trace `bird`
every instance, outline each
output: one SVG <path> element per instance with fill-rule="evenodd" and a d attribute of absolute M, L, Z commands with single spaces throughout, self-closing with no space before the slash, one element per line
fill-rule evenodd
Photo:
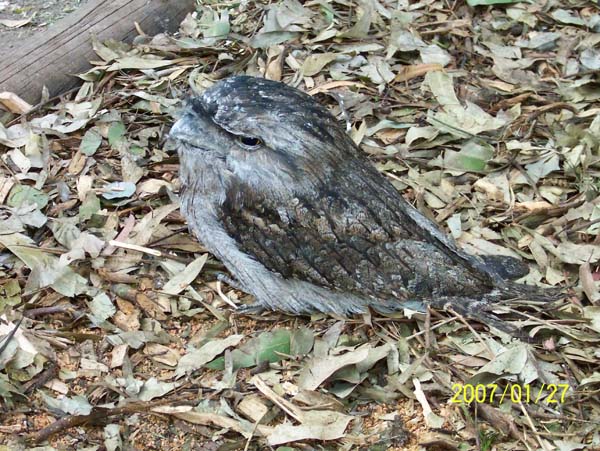
<path fill-rule="evenodd" d="M 458 311 L 477 316 L 490 305 L 505 300 L 519 298 L 544 302 L 554 297 L 540 288 L 518 283 L 513 280 L 527 273 L 527 266 L 515 258 L 495 255 L 483 257 L 466 253 L 432 221 L 415 209 L 371 163 L 332 114 L 310 95 L 285 83 L 244 75 L 237 75 L 218 81 L 200 95 L 190 98 L 168 134 L 177 147 L 180 164 L 180 207 L 190 230 L 205 247 L 225 265 L 237 287 L 255 297 L 253 308 L 300 314 L 319 312 L 340 315 L 363 313 L 371 309 L 387 312 L 408 308 L 454 308 Z"/>

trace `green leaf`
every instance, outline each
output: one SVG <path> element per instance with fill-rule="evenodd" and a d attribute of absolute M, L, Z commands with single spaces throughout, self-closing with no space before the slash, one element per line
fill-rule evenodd
<path fill-rule="evenodd" d="M 290 355 L 290 330 L 281 329 L 273 332 L 262 333 L 258 338 L 259 340 L 257 356 L 257 364 L 266 361 L 273 363 L 281 360 L 284 358 L 281 354 Z"/>
<path fill-rule="evenodd" d="M 10 194 L 7 201 L 7 205 L 14 207 L 20 207 L 26 204 L 35 204 L 40 209 L 44 208 L 48 203 L 49 199 L 47 194 L 28 185 L 15 185 Z"/>
<path fill-rule="evenodd" d="M 113 303 L 105 292 L 101 292 L 92 299 L 88 304 L 90 311 L 90 317 L 94 322 L 96 324 L 100 324 L 104 321 L 111 317 L 116 313 L 116 309 Z"/>
<path fill-rule="evenodd" d="M 13 306 L 19 304 L 21 301 L 21 289 L 19 283 L 16 279 L 10 279 L 4 284 L 0 288 L 0 311 L 4 311 L 6 306 Z"/>
<path fill-rule="evenodd" d="M 132 145 L 129 150 L 131 154 L 137 157 L 143 157 L 145 154 L 145 150 L 144 148 L 137 145 Z"/>
<path fill-rule="evenodd" d="M 290 339 L 290 354 L 294 356 L 300 356 L 308 354 L 312 348 L 314 344 L 314 331 L 304 327 L 300 328 L 300 329 L 292 331 Z"/>
<path fill-rule="evenodd" d="M 305 76 L 312 76 L 317 74 L 328 64 L 340 57 L 338 54 L 329 52 L 331 53 L 325 53 L 309 55 L 304 62 L 302 66 L 302 71 Z"/>
<path fill-rule="evenodd" d="M 560 161 L 558 154 L 551 153 L 542 157 L 541 159 L 534 163 L 529 164 L 525 166 L 526 171 L 534 183 L 536 183 L 542 178 L 554 171 L 561 170 L 559 165 Z"/>
<path fill-rule="evenodd" d="M 219 13 L 214 11 L 206 10 L 199 22 L 200 28 L 203 29 L 203 38 L 216 41 L 220 39 L 224 39 L 230 32 L 230 28 L 228 11 L 223 11 L 220 16 Z"/>
<path fill-rule="evenodd" d="M 319 4 L 320 10 L 323 15 L 324 16 L 327 23 L 329 25 L 334 21 L 335 15 L 334 11 L 329 4 Z"/>
<path fill-rule="evenodd" d="M 368 34 L 373 18 L 374 20 L 375 12 L 371 2 L 361 2 L 362 12 L 355 24 L 348 30 L 344 32 L 338 34 L 338 37 L 347 38 L 354 38 L 359 39 L 366 38 Z"/>
<path fill-rule="evenodd" d="M 93 192 L 89 192 L 86 197 L 79 209 L 79 217 L 80 221 L 85 221 L 91 219 L 92 215 L 98 212 L 101 208 L 100 201 L 97 196 Z"/>
<path fill-rule="evenodd" d="M 101 144 L 102 138 L 97 128 L 93 127 L 86 132 L 80 144 L 79 150 L 85 155 L 90 156 L 94 154 L 97 150 Z"/>
<path fill-rule="evenodd" d="M 42 398 L 50 408 L 74 415 L 88 415 L 91 411 L 93 407 L 85 397 L 81 395 L 77 395 L 71 398 L 65 396 L 60 399 L 57 399 L 45 394 L 44 392 L 40 391 Z"/>
<path fill-rule="evenodd" d="M 283 31 L 273 31 L 271 32 L 265 32 L 259 33 L 253 37 L 250 41 L 250 45 L 254 48 L 266 48 L 288 41 L 292 40 L 297 37 L 298 37 L 299 33 L 295 32 Z"/>
<path fill-rule="evenodd" d="M 9 377 L 5 374 L 0 373 L 0 398 L 4 401 L 6 406 L 10 408 L 12 405 L 12 399 L 13 393 L 20 394 L 20 392 L 10 381 Z M 0 451 L 3 449 L 0 446 Z M 7 450 L 10 448 L 6 448 Z"/>
<path fill-rule="evenodd" d="M 114 122 L 109 126 L 108 135 L 108 141 L 112 148 L 119 144 L 122 140 L 125 134 L 126 130 L 125 125 L 121 122 Z"/>
<path fill-rule="evenodd" d="M 284 329 L 280 329 L 270 332 L 263 332 L 257 337 L 249 341 L 239 348 L 232 351 L 231 354 L 234 369 L 253 367 L 263 362 L 274 363 L 285 359 L 290 355 L 299 355 L 309 352 L 314 341 L 314 337 L 311 331 L 301 329 L 296 331 L 291 331 Z M 211 369 L 222 370 L 224 367 L 224 358 L 220 357 L 207 364 L 206 367 Z M 294 341 L 294 352 L 291 351 L 291 346 L 292 338 Z"/>
<path fill-rule="evenodd" d="M 85 287 L 86 282 L 84 278 L 75 272 L 68 266 L 59 264 L 59 259 L 41 247 L 37 246 L 35 242 L 30 238 L 20 233 L 0 233 L 0 244 L 6 248 L 24 263 L 31 271 L 27 281 L 27 292 L 31 292 L 39 288 L 50 286 L 56 291 L 68 297 L 71 297 L 82 292 Z"/>
<path fill-rule="evenodd" d="M 131 182 L 114 182 L 105 186 L 102 195 L 105 199 L 128 198 L 132 196 L 135 192 L 136 188 L 135 184 Z"/>
<path fill-rule="evenodd" d="M 176 377 L 179 377 L 185 374 L 189 374 L 198 369 L 205 366 L 211 368 L 210 364 L 216 356 L 221 354 L 227 349 L 238 344 L 242 339 L 244 335 L 232 335 L 223 339 L 215 339 L 208 342 L 201 347 L 190 351 L 179 360 L 176 372 Z"/>
<path fill-rule="evenodd" d="M 444 159 L 444 165 L 445 169 L 462 171 L 481 172 L 485 169 L 487 162 L 493 157 L 494 151 L 493 147 L 486 143 L 480 143 L 472 140 L 465 143 L 459 152 L 448 150 L 445 152 Z"/>

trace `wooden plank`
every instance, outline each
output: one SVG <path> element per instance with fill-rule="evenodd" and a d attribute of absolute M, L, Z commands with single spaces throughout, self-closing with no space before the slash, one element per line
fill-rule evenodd
<path fill-rule="evenodd" d="M 47 87 L 51 96 L 57 95 L 81 83 L 81 80 L 72 75 L 88 70 L 91 66 L 89 61 L 99 59 L 92 49 L 91 39 L 94 34 L 99 40 L 113 39 L 130 43 L 137 34 L 134 24 L 136 21 L 145 33 L 151 36 L 166 31 L 175 31 L 187 13 L 195 9 L 195 0 L 91 0 L 76 11 L 59 21 L 44 32 L 33 36 L 22 42 L 12 42 L 0 44 L 0 92 L 6 91 L 15 93 L 30 103 L 37 103 L 40 99 L 43 85 Z"/>

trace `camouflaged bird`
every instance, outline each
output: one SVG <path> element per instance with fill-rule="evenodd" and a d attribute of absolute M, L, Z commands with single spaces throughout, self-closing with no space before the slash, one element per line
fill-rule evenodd
<path fill-rule="evenodd" d="M 524 275 L 522 264 L 514 258 L 497 256 L 482 258 L 465 253 L 432 222 L 412 207 L 370 163 L 330 113 L 309 95 L 282 83 L 246 76 L 236 76 L 219 82 L 189 102 L 170 132 L 170 137 L 176 141 L 180 158 L 181 210 L 194 234 L 233 274 L 241 288 L 254 296 L 258 307 L 295 313 L 322 312 L 345 314 L 363 312 L 369 307 L 384 311 L 397 310 L 416 301 L 436 307 L 452 306 L 467 313 L 476 311 L 491 302 L 517 297 L 540 300 L 548 296 L 536 288 L 518 284 L 506 279 Z"/>

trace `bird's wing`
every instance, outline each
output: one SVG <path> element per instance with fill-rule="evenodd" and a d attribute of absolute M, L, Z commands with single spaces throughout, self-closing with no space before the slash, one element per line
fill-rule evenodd
<path fill-rule="evenodd" d="M 332 289 L 364 295 L 379 299 L 460 295 L 464 296 L 485 293 L 494 286 L 490 274 L 483 271 L 456 247 L 427 220 L 414 211 L 391 185 L 372 168 L 359 165 L 337 175 L 313 195 L 300 197 L 286 202 L 280 202 L 267 198 L 254 198 L 246 195 L 243 202 L 225 201 L 222 220 L 227 232 L 236 239 L 240 248 L 268 268 L 286 278 L 294 278 Z M 240 192 L 232 194 L 229 198 L 240 200 Z"/>

